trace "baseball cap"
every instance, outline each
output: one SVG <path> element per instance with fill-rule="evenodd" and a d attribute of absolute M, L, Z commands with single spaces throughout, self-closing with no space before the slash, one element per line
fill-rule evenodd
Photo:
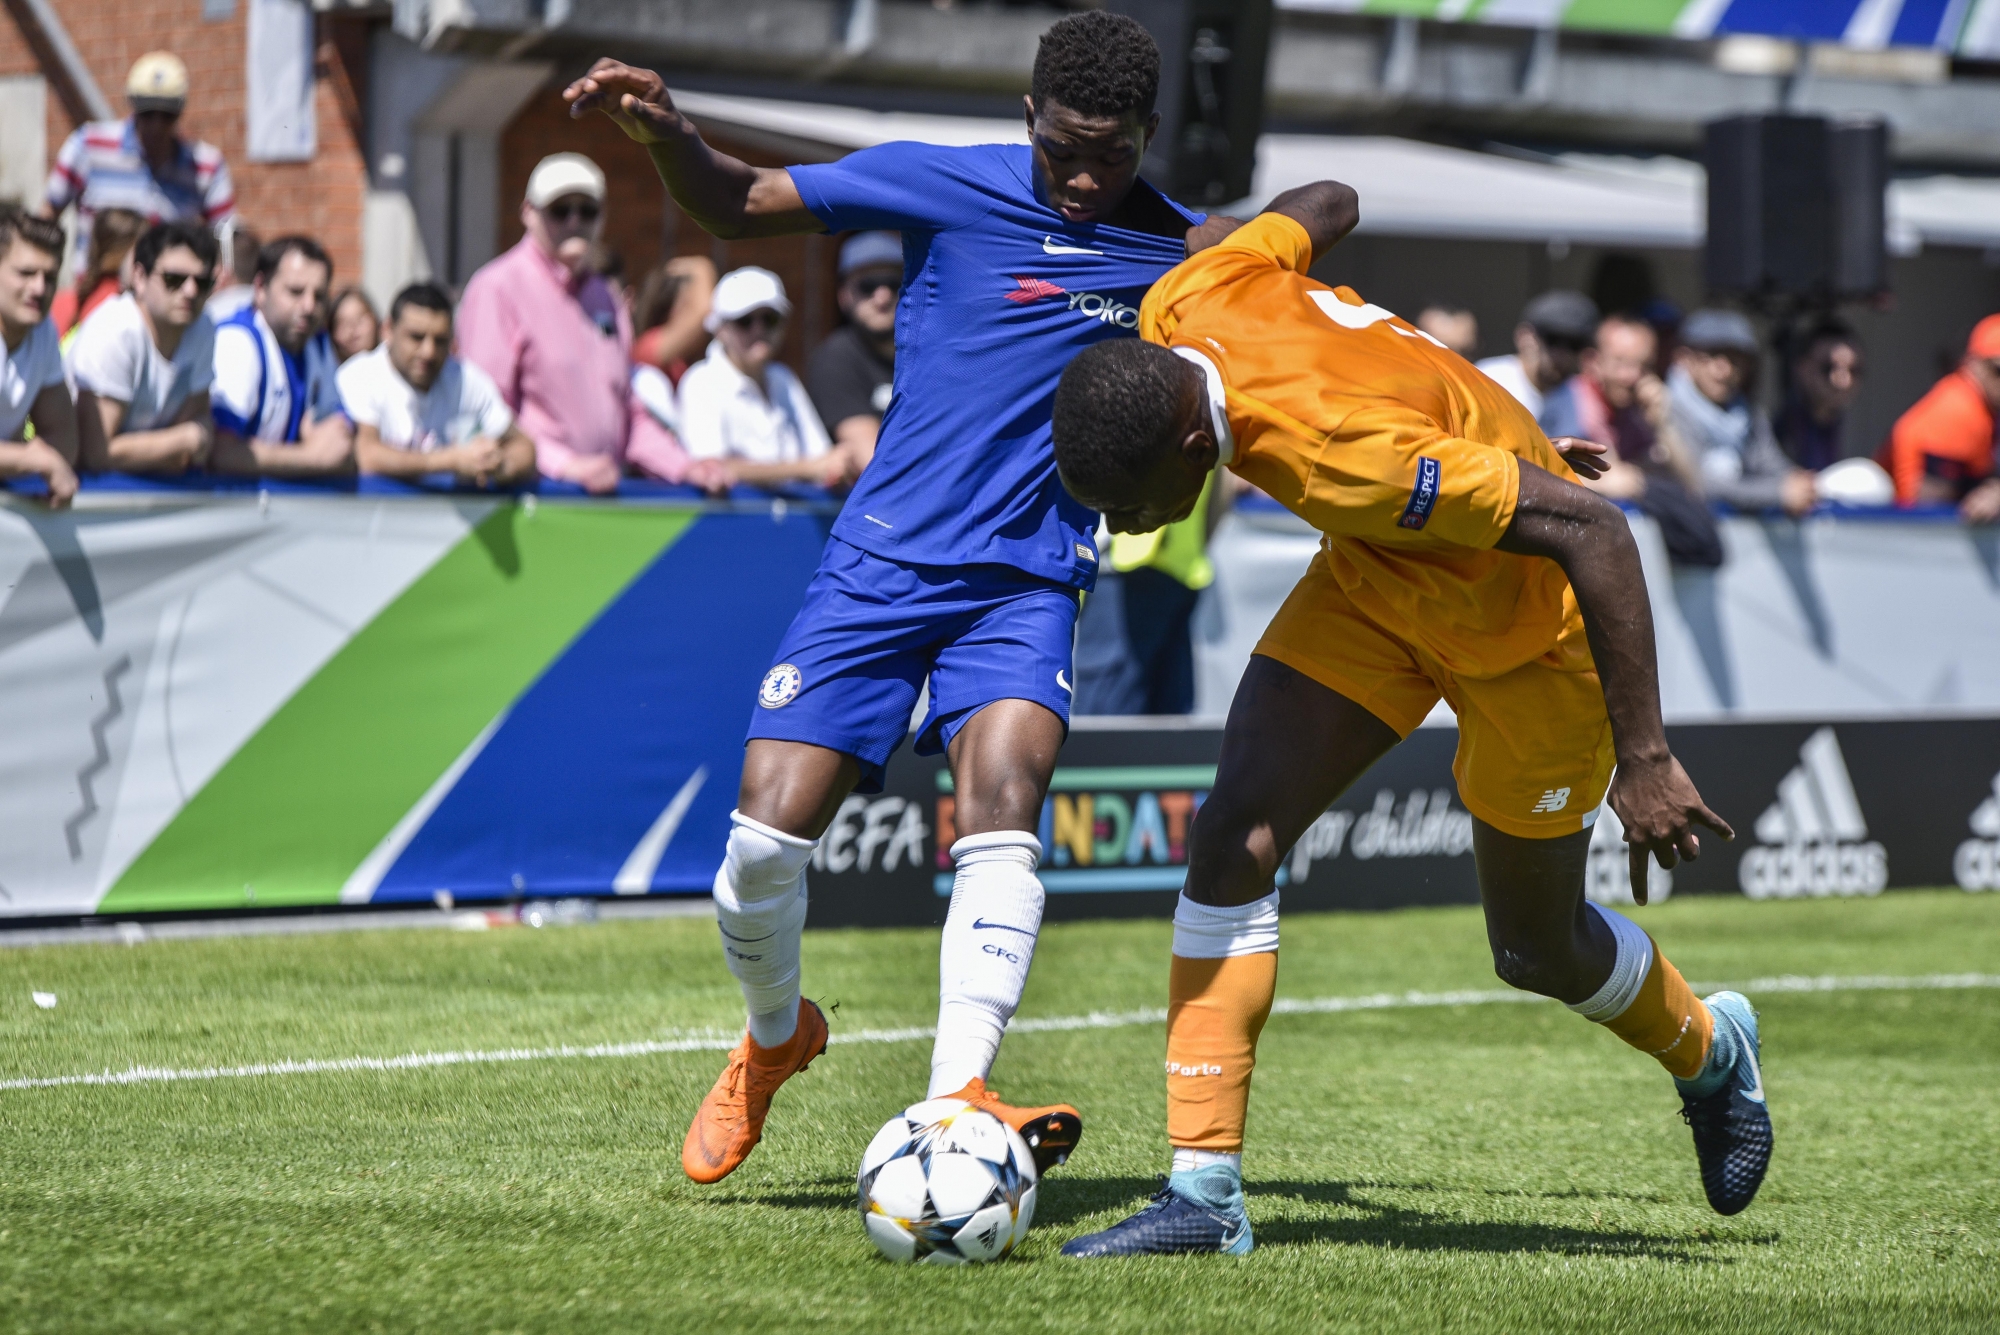
<path fill-rule="evenodd" d="M 1704 308 L 1691 313 L 1680 327 L 1679 340 L 1685 346 L 1704 352 L 1737 352 L 1755 355 L 1761 350 L 1753 328 L 1747 318 L 1739 312 L 1715 308 Z"/>
<path fill-rule="evenodd" d="M 1975 326 L 1969 339 L 1967 349 L 1968 356 L 1985 360 L 2000 360 L 2000 313 L 1986 317 Z"/>
<path fill-rule="evenodd" d="M 543 208 L 565 195 L 582 194 L 602 203 L 605 193 L 605 176 L 599 167 L 588 158 L 578 153 L 563 152 L 544 157 L 531 172 L 525 195 L 526 202 L 537 209 Z"/>
<path fill-rule="evenodd" d="M 723 324 L 762 309 L 774 310 L 782 315 L 789 315 L 791 308 L 782 280 L 774 273 L 761 267 L 749 266 L 731 271 L 719 280 L 714 290 L 710 311 L 703 322 L 708 332 L 715 332 Z"/>
<path fill-rule="evenodd" d="M 1588 343 L 1594 339 L 1600 316 L 1595 303 L 1582 293 L 1574 290 L 1557 289 L 1546 292 L 1532 299 L 1523 310 L 1520 322 L 1528 325 L 1544 336 L 1554 336 L 1578 344 Z"/>
<path fill-rule="evenodd" d="M 904 261 L 903 247 L 898 233 L 887 231 L 873 231 L 858 234 L 844 243 L 840 252 L 838 269 L 840 276 L 844 277 L 860 268 L 893 264 L 900 268 Z"/>
<path fill-rule="evenodd" d="M 189 84 L 186 66 L 176 55 L 165 51 L 154 51 L 142 55 L 129 70 L 126 89 L 129 103 L 135 112 L 179 112 L 185 107 Z"/>

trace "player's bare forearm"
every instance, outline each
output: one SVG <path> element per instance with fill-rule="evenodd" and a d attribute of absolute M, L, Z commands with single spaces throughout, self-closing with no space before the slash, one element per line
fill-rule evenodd
<path fill-rule="evenodd" d="M 1350 187 L 1337 181 L 1321 181 L 1283 192 L 1272 200 L 1264 211 L 1282 214 L 1301 223 L 1311 240 L 1314 260 L 1318 259 L 1355 228 L 1359 220 L 1358 194 Z"/>
<path fill-rule="evenodd" d="M 713 235 L 726 240 L 824 231 L 822 225 L 806 208 L 787 170 L 754 167 L 707 145 L 691 121 L 677 108 L 658 74 L 608 59 L 600 59 L 585 76 L 572 83 L 562 94 L 573 118 L 600 110 L 636 142 L 645 146 L 659 176 L 682 211 Z"/>
<path fill-rule="evenodd" d="M 1575 592 L 1604 691 L 1620 765 L 1657 761 L 1668 755 L 1659 699 L 1654 630 L 1639 552 L 1620 509 L 1587 489 L 1558 478 L 1524 459 L 1520 464 L 1520 488 L 1513 523 L 1497 545 L 1501 551 L 1552 558 L 1563 568 Z"/>
<path fill-rule="evenodd" d="M 1653 622 L 1638 549 L 1623 514 L 1605 498 L 1523 460 L 1520 464 L 1520 487 L 1513 522 L 1498 544 L 1499 550 L 1554 559 L 1568 576 L 1584 621 L 1612 729 L 1618 769 L 1609 800 L 1627 831 L 1634 895 L 1644 904 L 1648 852 L 1667 868 L 1700 854 L 1694 824 L 1706 825 L 1726 838 L 1734 837 L 1729 825 L 1707 807 L 1667 745 L 1660 704 Z"/>

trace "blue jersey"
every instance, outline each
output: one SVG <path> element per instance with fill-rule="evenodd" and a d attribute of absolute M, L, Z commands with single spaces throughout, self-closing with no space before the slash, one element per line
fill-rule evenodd
<path fill-rule="evenodd" d="M 1139 305 L 1150 285 L 1184 258 L 1184 241 L 1100 224 L 1073 225 L 1037 198 L 1031 152 L 1027 145 L 963 147 L 894 143 L 856 152 L 835 163 L 789 169 L 807 208 L 830 230 L 896 229 L 905 239 L 905 284 L 898 309 L 893 393 L 873 457 L 832 530 L 847 543 L 889 560 L 916 565 L 1001 564 L 1075 588 L 1091 588 L 1096 576 L 1095 516 L 1065 492 L 1055 470 L 1051 425 L 1053 397 L 1062 371 L 1075 355 L 1104 338 L 1136 336 Z"/>

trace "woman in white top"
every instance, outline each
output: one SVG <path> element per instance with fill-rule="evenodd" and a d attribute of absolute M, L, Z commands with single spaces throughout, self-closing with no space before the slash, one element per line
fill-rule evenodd
<path fill-rule="evenodd" d="M 729 272 L 717 284 L 706 326 L 715 336 L 704 358 L 688 370 L 679 384 L 680 440 L 692 458 L 722 460 L 736 482 L 759 486 L 803 481 L 833 488 L 851 484 L 861 469 L 850 451 L 833 447 L 801 381 L 778 360 L 791 308 L 781 280 L 767 269 L 748 267 Z"/>

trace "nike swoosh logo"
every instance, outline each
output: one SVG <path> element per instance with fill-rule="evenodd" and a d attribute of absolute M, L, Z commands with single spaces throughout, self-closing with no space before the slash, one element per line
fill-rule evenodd
<path fill-rule="evenodd" d="M 1059 687 L 1069 694 L 1074 695 L 1073 687 L 1067 682 L 1064 670 L 1059 670 L 1056 675 L 1056 681 Z"/>
<path fill-rule="evenodd" d="M 1106 255 L 1104 251 L 1058 243 L 1049 235 L 1045 235 L 1043 246 L 1044 253 L 1050 255 L 1082 255 L 1101 256 Z"/>
<path fill-rule="evenodd" d="M 976 930 L 1001 930 L 1013 932 L 1033 938 L 1037 936 L 1037 932 L 1003 924 L 989 923 L 977 917 L 972 927 Z"/>
<path fill-rule="evenodd" d="M 1766 1101 L 1760 1066 L 1755 1052 L 1748 1049 L 1748 1038 L 1739 1027 L 1738 1032 L 1740 1041 L 1745 1043 L 1754 1077 L 1754 1088 L 1743 1092 L 1745 1098 L 1763 1105 Z"/>

